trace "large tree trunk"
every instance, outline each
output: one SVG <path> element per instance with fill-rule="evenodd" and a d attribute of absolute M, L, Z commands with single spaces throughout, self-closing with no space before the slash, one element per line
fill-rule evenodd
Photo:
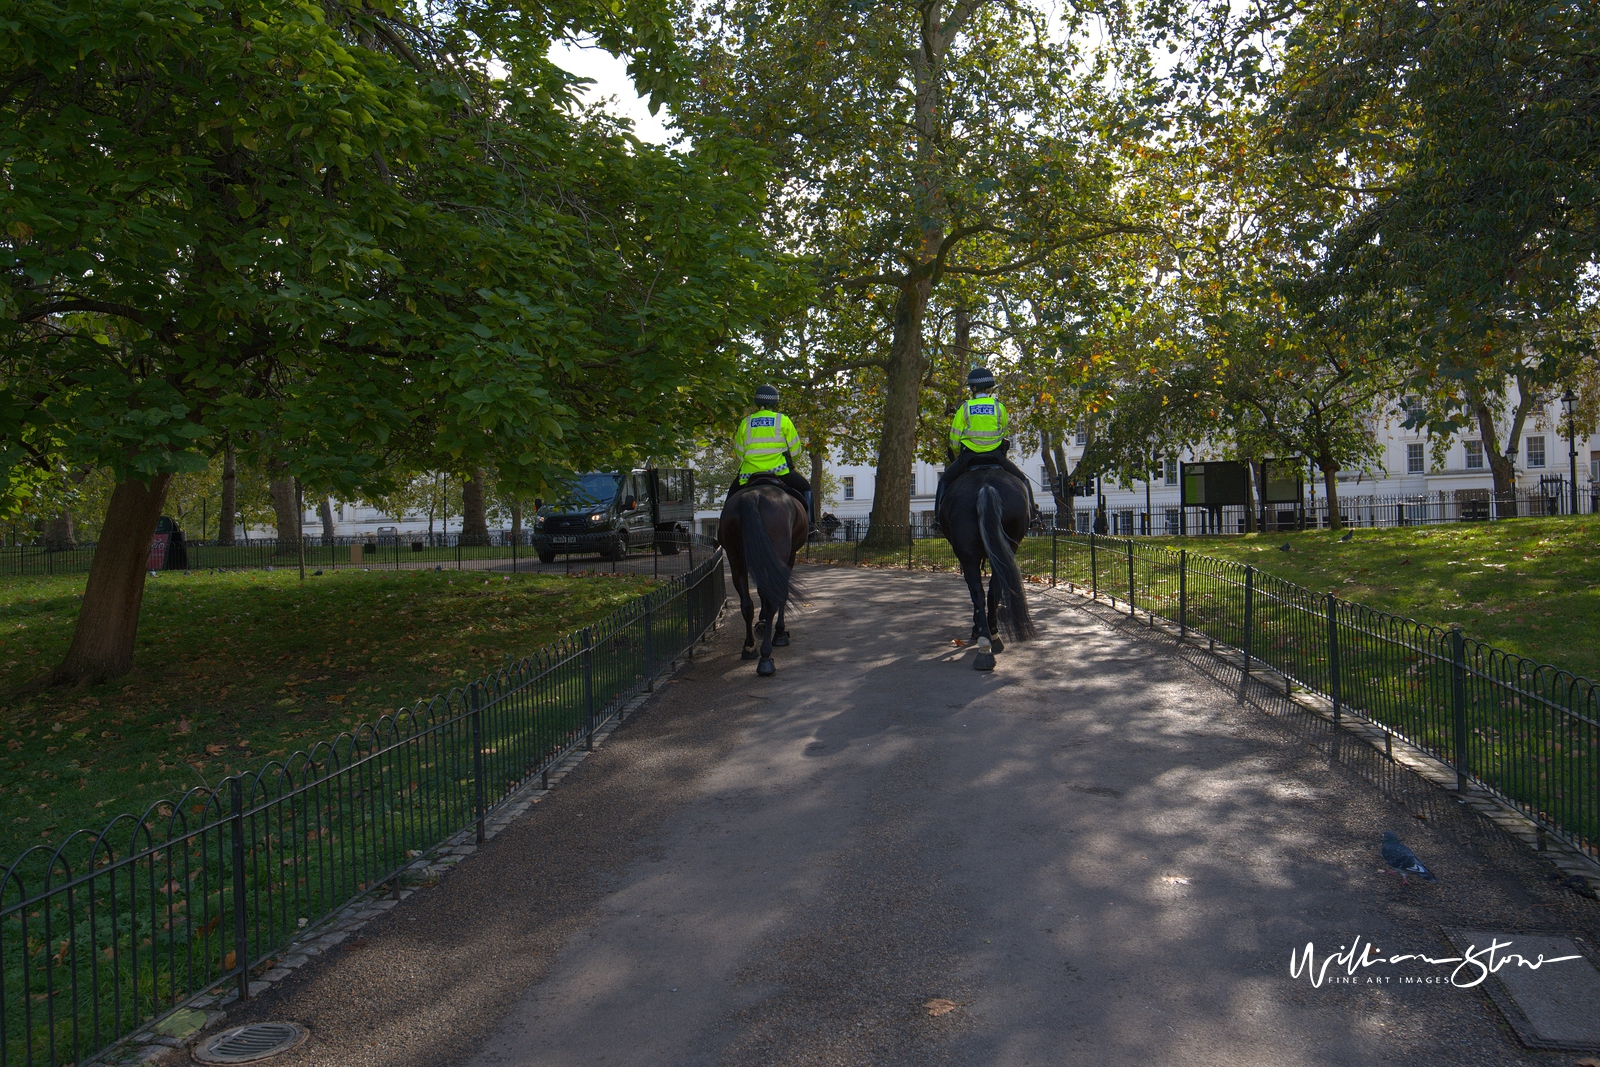
<path fill-rule="evenodd" d="M 90 570 L 71 645 L 63 660 L 51 673 L 49 680 L 52 685 L 95 684 L 123 675 L 131 669 L 151 544 L 171 477 L 170 473 L 154 477 L 149 485 L 133 481 L 121 483 L 114 489 Z"/>
<path fill-rule="evenodd" d="M 823 509 L 824 447 L 820 439 L 814 436 L 810 444 L 810 483 L 812 487 L 812 513 L 810 521 L 812 530 L 819 529 Z"/>
<path fill-rule="evenodd" d="M 221 503 L 217 544 L 227 546 L 235 545 L 235 527 L 237 515 L 237 482 L 235 454 L 229 447 L 224 453 L 221 481 Z"/>
<path fill-rule="evenodd" d="M 44 544 L 47 549 L 57 551 L 73 549 L 77 547 L 73 514 L 69 511 L 65 510 L 48 521 L 44 534 Z"/>
<path fill-rule="evenodd" d="M 1337 475 L 1341 466 L 1328 454 L 1324 453 L 1318 460 L 1318 467 L 1324 477 L 1325 494 L 1329 517 L 1329 529 L 1343 529 L 1342 515 L 1340 511 L 1337 484 Z"/>
<path fill-rule="evenodd" d="M 903 288 L 896 303 L 893 335 L 886 373 L 886 394 L 875 480 L 874 495 L 866 546 L 882 548 L 897 547 L 905 541 L 905 528 L 910 523 L 911 477 L 914 460 L 922 383 L 926 368 L 921 332 L 931 286 L 929 278 L 917 279 Z"/>
<path fill-rule="evenodd" d="M 323 529 L 323 539 L 325 545 L 332 545 L 336 536 L 336 527 L 332 511 L 331 498 L 323 497 L 319 506 L 319 512 Z"/>
<path fill-rule="evenodd" d="M 520 503 L 514 502 L 510 505 L 511 527 L 511 536 L 513 545 L 522 545 L 522 507 Z"/>
<path fill-rule="evenodd" d="M 1041 435 L 1041 456 L 1050 485 L 1048 486 L 1055 504 L 1055 519 L 1053 525 L 1060 527 L 1064 519 L 1071 521 L 1072 514 L 1068 498 L 1064 494 L 1064 460 L 1058 461 L 1057 454 L 1058 442 L 1061 436 L 1056 430 L 1042 430 Z"/>
<path fill-rule="evenodd" d="M 276 555 L 293 555 L 297 553 L 296 541 L 300 525 L 299 509 L 296 504 L 295 479 L 288 477 L 270 479 L 269 488 L 274 511 L 277 542 Z"/>
<path fill-rule="evenodd" d="M 480 467 L 468 471 L 462 485 L 463 501 L 463 523 L 459 542 L 464 545 L 485 545 L 489 543 L 484 486 L 484 473 Z"/>

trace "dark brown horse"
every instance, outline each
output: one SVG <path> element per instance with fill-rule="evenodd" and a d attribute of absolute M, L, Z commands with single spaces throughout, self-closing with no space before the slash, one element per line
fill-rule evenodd
<path fill-rule="evenodd" d="M 961 567 L 973 605 L 972 639 L 977 643 L 976 670 L 993 670 L 995 663 L 994 653 L 1002 651 L 1005 645 L 995 631 L 1002 630 L 1019 641 L 1034 637 L 1036 631 L 1029 612 L 1022 576 L 1014 552 L 1026 534 L 1029 517 L 1029 500 L 1026 487 L 1013 475 L 999 467 L 976 464 L 946 489 L 939 516 L 940 524 Z M 987 561 L 991 576 L 986 609 L 982 568 Z"/>
<path fill-rule="evenodd" d="M 805 507 L 776 480 L 755 478 L 749 486 L 733 494 L 726 502 L 719 521 L 718 541 L 727 556 L 747 629 L 742 659 L 759 659 L 757 675 L 770 676 L 776 672 L 771 649 L 789 645 L 789 636 L 784 624 L 785 610 L 798 591 L 791 574 L 797 552 L 805 543 L 810 528 Z M 755 648 L 754 607 L 749 587 L 752 576 L 761 601 L 759 653 Z"/>

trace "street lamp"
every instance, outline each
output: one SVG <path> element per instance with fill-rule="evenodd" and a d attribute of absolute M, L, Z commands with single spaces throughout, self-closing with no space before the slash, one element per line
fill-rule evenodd
<path fill-rule="evenodd" d="M 1567 387 L 1561 398 L 1564 405 L 1568 423 L 1569 462 L 1570 474 L 1570 513 L 1574 515 L 1578 514 L 1578 496 L 1575 436 L 1575 395 L 1571 389 Z"/>

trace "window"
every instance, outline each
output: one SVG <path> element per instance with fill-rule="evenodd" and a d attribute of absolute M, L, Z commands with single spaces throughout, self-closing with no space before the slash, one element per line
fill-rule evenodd
<path fill-rule="evenodd" d="M 1168 457 L 1164 459 L 1164 484 L 1168 486 L 1176 486 L 1178 483 L 1179 469 L 1179 461 L 1174 457 Z"/>
<path fill-rule="evenodd" d="M 1121 509 L 1114 514 L 1114 533 L 1119 536 L 1132 536 L 1134 532 L 1134 512 L 1130 509 Z"/>
<path fill-rule="evenodd" d="M 1048 491 L 1052 489 L 1052 484 L 1047 467 L 1041 465 L 1040 472 L 1040 477 L 1039 484 Z"/>
<path fill-rule="evenodd" d="M 1178 535 L 1180 527 L 1180 513 L 1178 508 L 1166 508 L 1164 512 L 1165 526 L 1165 532 L 1170 535 Z"/>
<path fill-rule="evenodd" d="M 1075 513 L 1075 523 L 1077 532 L 1081 534 L 1089 534 L 1092 530 L 1093 512 L 1087 509 L 1078 509 Z"/>
<path fill-rule="evenodd" d="M 855 499 L 855 480 L 853 476 L 846 476 L 842 478 L 842 491 L 844 500 L 851 500 Z"/>
<path fill-rule="evenodd" d="M 1481 470 L 1485 468 L 1485 456 L 1483 443 L 1479 441 L 1465 441 L 1463 444 L 1465 456 L 1465 468 L 1469 470 Z"/>
<path fill-rule="evenodd" d="M 1087 443 L 1088 432 L 1086 427 L 1080 425 L 1076 430 L 1075 442 L 1077 446 L 1085 446 Z"/>
<path fill-rule="evenodd" d="M 1424 447 L 1422 443 L 1408 443 L 1406 447 L 1407 461 L 1407 474 L 1420 474 L 1425 472 L 1425 466 Z"/>
<path fill-rule="evenodd" d="M 1590 456 L 1590 469 L 1591 481 L 1600 482 L 1600 451 L 1591 451 Z"/>
<path fill-rule="evenodd" d="M 1543 435 L 1536 435 L 1525 438 L 1525 448 L 1527 467 L 1532 468 L 1543 468 L 1546 464 L 1545 439 Z"/>

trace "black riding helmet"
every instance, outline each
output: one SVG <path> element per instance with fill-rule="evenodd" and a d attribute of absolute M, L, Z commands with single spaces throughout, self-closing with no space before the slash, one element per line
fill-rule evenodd
<path fill-rule="evenodd" d="M 989 368 L 977 367 L 969 371 L 966 381 L 969 389 L 974 390 L 992 389 L 997 381 Z"/>
<path fill-rule="evenodd" d="M 767 406 L 776 405 L 779 400 L 779 393 L 775 385 L 765 384 L 757 388 L 754 397 L 755 401 L 758 405 Z"/>

